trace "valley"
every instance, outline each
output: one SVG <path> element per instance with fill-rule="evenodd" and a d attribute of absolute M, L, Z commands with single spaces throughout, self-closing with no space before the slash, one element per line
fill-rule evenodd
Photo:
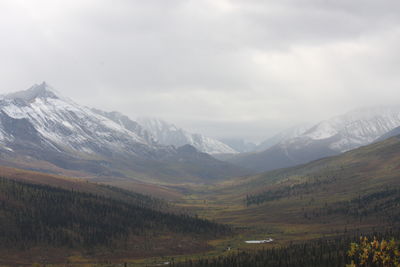
<path fill-rule="evenodd" d="M 346 237 L 354 240 L 361 235 L 376 234 L 399 229 L 399 219 L 400 181 L 397 173 L 400 167 L 399 149 L 400 141 L 399 136 L 387 140 L 351 151 L 339 156 L 319 160 L 297 167 L 269 172 L 264 174 L 240 179 L 219 184 L 216 188 L 205 187 L 186 199 L 187 204 L 198 209 L 199 213 L 206 217 L 211 218 L 219 222 L 228 223 L 240 229 L 240 234 L 232 240 L 226 240 L 222 247 L 230 247 L 240 251 L 249 251 L 279 247 L 283 247 L 310 242 L 317 240 L 329 240 Z M 244 244 L 244 240 L 270 238 L 275 241 L 269 244 L 251 245 Z"/>
<path fill-rule="evenodd" d="M 0 0 L 0 267 L 383 267 L 400 267 L 400 52 L 400 1 L 347 0 L 337 1 L 306 0 L 264 1 L 217 0 L 195 1 L 169 0 L 134 1 L 124 0 L 46 0 L 28 1 Z"/>
<path fill-rule="evenodd" d="M 101 256 L 89 256 L 85 253 L 70 252 L 70 264 L 94 263 L 93 260 L 115 264 L 124 260 L 131 266 L 150 266 L 156 262 L 170 262 L 172 257 L 175 263 L 189 259 L 196 261 L 241 251 L 248 253 L 257 250 L 286 247 L 321 240 L 328 240 L 343 237 L 351 238 L 363 234 L 380 233 L 397 229 L 400 217 L 398 206 L 400 197 L 400 183 L 396 172 L 400 167 L 400 137 L 395 137 L 387 140 L 354 150 L 339 156 L 319 160 L 293 168 L 277 170 L 253 176 L 243 177 L 211 185 L 185 184 L 171 184 L 163 187 L 170 197 L 174 191 L 174 197 L 170 198 L 171 209 L 177 211 L 185 210 L 202 218 L 231 226 L 234 231 L 230 234 L 221 236 L 217 239 L 211 237 L 201 248 L 193 243 L 192 250 L 180 251 L 155 238 L 150 242 L 152 247 L 156 243 L 163 247 L 169 246 L 172 251 L 152 251 L 143 259 L 143 253 L 136 255 L 116 250 L 112 253 Z M 42 183 L 64 188 L 74 188 L 79 191 L 92 192 L 118 198 L 119 191 L 105 187 L 99 192 L 99 185 L 67 178 L 4 168 L 3 174 L 13 179 Z M 274 242 L 262 244 L 246 244 L 245 240 L 255 240 L 272 238 Z M 174 236 L 173 240 L 183 245 L 185 241 Z M 160 187 L 155 185 L 152 192 L 156 194 Z M 137 187 L 131 183 L 131 188 Z M 173 255 L 177 250 L 179 255 Z"/>
<path fill-rule="evenodd" d="M 107 112 L 83 107 L 61 96 L 43 82 L 27 90 L 5 96 L 0 104 L 2 109 L 0 146 L 1 176 L 0 221 L 3 230 L 0 234 L 2 256 L 0 264 L 28 266 L 34 263 L 57 266 L 67 263 L 71 266 L 144 266 L 200 264 L 239 261 L 252 261 L 255 256 L 271 263 L 275 254 L 290 253 L 297 265 L 300 251 L 306 245 L 323 254 L 335 249 L 342 251 L 333 258 L 332 267 L 349 260 L 346 255 L 347 246 L 361 235 L 397 236 L 400 219 L 400 138 L 397 133 L 394 108 L 380 114 L 375 110 L 362 118 L 364 126 L 371 117 L 371 125 L 380 124 L 381 128 L 367 127 L 362 138 L 343 151 L 324 152 L 341 138 L 352 141 L 348 128 L 359 120 L 359 116 L 346 116 L 330 126 L 334 136 L 302 147 L 298 142 L 307 136 L 315 136 L 327 122 L 323 122 L 311 128 L 292 129 L 263 144 L 265 151 L 238 153 L 218 141 L 187 132 L 163 121 L 146 119 L 144 126 L 117 112 Z M 249 165 L 237 166 L 234 159 L 249 158 L 258 157 L 249 161 L 277 167 L 264 172 Z M 280 149 L 286 145 L 288 156 L 301 155 L 303 161 L 290 162 L 280 157 Z M 283 160 L 287 166 L 259 156 L 264 153 L 271 154 L 275 160 Z M 230 152 L 235 154 L 207 154 L 200 150 Z M 322 255 L 320 261 L 327 261 Z M 166 137 L 161 143 L 157 140 Z"/>

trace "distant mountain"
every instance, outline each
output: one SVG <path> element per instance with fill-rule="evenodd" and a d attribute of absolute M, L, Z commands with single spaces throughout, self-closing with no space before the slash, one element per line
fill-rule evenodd
<path fill-rule="evenodd" d="M 148 118 L 142 117 L 137 119 L 140 125 L 141 125 L 149 132 L 150 132 L 159 143 L 165 145 L 171 145 L 177 147 L 189 144 L 197 149 L 202 152 L 210 154 L 226 154 L 237 153 L 237 151 L 228 145 L 222 142 L 212 138 L 199 134 L 190 133 L 172 124 L 160 119 L 152 118 Z"/>
<path fill-rule="evenodd" d="M 152 135 L 136 122 L 117 112 L 106 112 L 83 107 L 62 96 L 45 83 L 33 86 L 27 90 L 1 96 L 0 101 L 0 161 L 4 164 L 26 168 L 27 162 L 34 170 L 54 172 L 56 168 L 79 171 L 97 176 L 134 178 L 139 179 L 153 179 L 159 181 L 203 181 L 239 175 L 244 173 L 241 169 L 215 159 L 208 155 L 195 150 L 188 154 L 175 147 L 159 144 Z"/>
<path fill-rule="evenodd" d="M 333 227 L 347 225 L 355 229 L 374 229 L 385 229 L 383 225 L 400 225 L 400 210 L 398 206 L 400 197 L 400 180 L 398 175 L 400 168 L 400 135 L 378 142 L 357 148 L 338 155 L 317 160 L 302 165 L 270 171 L 239 179 L 220 189 L 216 189 L 215 194 L 224 199 L 236 199 L 238 204 L 245 199 L 247 207 L 240 211 L 236 210 L 224 214 L 230 218 L 244 214 L 240 219 L 251 218 L 252 223 L 256 220 L 263 222 L 321 225 L 321 229 L 327 229 L 329 224 Z M 309 235 L 308 229 L 302 234 Z"/>
<path fill-rule="evenodd" d="M 400 106 L 391 106 L 389 107 L 377 107 L 358 109 L 319 123 L 312 127 L 302 134 L 296 137 L 283 140 L 279 143 L 261 152 L 238 155 L 228 160 L 229 162 L 258 171 L 265 171 L 297 165 L 321 158 L 334 155 L 365 145 L 372 143 L 376 139 L 400 125 Z"/>
<path fill-rule="evenodd" d="M 267 139 L 259 144 L 256 148 L 257 151 L 263 151 L 269 148 L 286 140 L 290 139 L 295 138 L 303 134 L 308 130 L 310 129 L 312 125 L 308 124 L 304 124 L 304 125 L 295 126 L 285 130 Z"/>
<path fill-rule="evenodd" d="M 219 140 L 232 148 L 236 151 L 241 153 L 254 151 L 256 149 L 257 145 L 254 143 L 247 141 L 243 139 L 225 138 Z"/>
<path fill-rule="evenodd" d="M 303 135 L 313 140 L 324 140 L 336 138 L 336 140 L 330 143 L 330 147 L 336 151 L 343 152 L 353 149 L 360 146 L 369 144 L 384 134 L 392 130 L 400 125 L 400 106 L 390 106 L 386 107 L 381 107 L 365 108 L 356 110 L 320 123 L 312 128 Z"/>

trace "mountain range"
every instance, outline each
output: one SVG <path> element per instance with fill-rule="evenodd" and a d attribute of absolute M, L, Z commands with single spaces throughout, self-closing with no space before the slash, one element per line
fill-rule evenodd
<path fill-rule="evenodd" d="M 311 127 L 298 130 L 290 131 L 286 138 L 285 133 L 278 135 L 274 142 L 279 141 L 278 143 L 266 142 L 261 146 L 267 147 L 264 151 L 236 155 L 226 160 L 237 165 L 258 171 L 264 171 L 288 167 L 312 161 L 321 158 L 339 154 L 371 143 L 392 130 L 400 126 L 400 106 L 382 106 L 376 107 L 358 109 L 330 119 L 321 122 Z"/>
<path fill-rule="evenodd" d="M 398 134 L 400 125 L 400 106 L 377 107 L 358 109 L 313 125 L 303 125 L 291 128 L 257 145 L 241 140 L 225 140 L 221 141 L 199 134 L 194 134 L 162 120 L 153 118 L 140 118 L 133 120 L 124 114 L 85 107 L 61 95 L 44 82 L 26 90 L 0 96 L 0 164 L 46 172 L 101 179 L 110 179 L 114 177 L 150 182 L 207 182 L 302 164 L 314 160 L 342 153 Z"/>
<path fill-rule="evenodd" d="M 193 134 L 160 119 L 142 119 L 134 120 L 123 114 L 85 107 L 59 94 L 45 82 L 23 91 L 0 96 L 0 164 L 9 167 L 0 166 L 0 206 L 1 252 L 7 256 L 0 259 L 0 264 L 20 262 L 27 265 L 32 262 L 55 263 L 75 261 L 90 264 L 109 257 L 116 260 L 153 257 L 144 264 L 162 265 L 174 255 L 201 253 L 206 256 L 221 255 L 221 248 L 232 247 L 245 251 L 255 246 L 244 242 L 270 236 L 275 244 L 283 248 L 290 243 L 312 239 L 359 234 L 361 230 L 369 233 L 387 227 L 397 227 L 400 220 L 399 205 L 400 194 L 398 174 L 400 167 L 400 107 L 378 107 L 355 110 L 314 125 L 295 127 L 281 133 L 257 146 L 241 140 L 227 140 L 223 142 L 197 134 Z M 232 163 L 218 160 L 213 156 L 226 156 L 233 153 Z M 302 264 L 304 248 L 295 253 Z M 172 200 L 172 203 L 141 194 L 147 194 Z M 341 240 L 340 245 L 344 252 L 349 246 Z M 228 226 L 218 223 L 231 224 L 234 231 Z M 333 247 L 331 255 L 338 255 Z M 154 261 L 155 257 L 160 259 L 159 264 Z M 235 151 L 258 151 L 241 153 Z M 88 253 L 82 246 L 90 248 Z M 272 244 L 258 244 L 265 247 Z"/>
<path fill-rule="evenodd" d="M 0 162 L 11 166 L 29 168 L 41 171 L 58 173 L 62 170 L 71 170 L 81 172 L 83 176 L 122 177 L 148 180 L 152 179 L 164 181 L 201 181 L 225 178 L 247 173 L 247 172 L 226 162 L 219 161 L 187 144 L 181 147 L 176 147 L 159 143 L 154 136 L 139 124 L 128 117 L 116 112 L 107 112 L 82 106 L 69 99 L 62 96 L 44 82 L 27 90 L 0 96 Z"/>

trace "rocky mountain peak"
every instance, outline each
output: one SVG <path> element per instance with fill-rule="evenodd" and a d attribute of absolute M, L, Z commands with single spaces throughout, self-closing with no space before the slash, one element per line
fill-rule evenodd
<path fill-rule="evenodd" d="M 10 99 L 22 100 L 28 102 L 32 102 L 34 99 L 39 98 L 53 98 L 57 99 L 61 96 L 50 86 L 44 81 L 40 84 L 36 84 L 29 88 L 29 89 L 12 93 L 6 95 L 5 98 Z"/>

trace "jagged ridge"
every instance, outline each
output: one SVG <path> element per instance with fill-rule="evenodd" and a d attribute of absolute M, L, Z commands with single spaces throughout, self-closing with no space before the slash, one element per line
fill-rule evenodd
<path fill-rule="evenodd" d="M 148 118 L 142 117 L 137 119 L 141 125 L 152 134 L 159 143 L 166 145 L 172 145 L 176 147 L 182 146 L 188 144 L 193 146 L 200 151 L 211 154 L 226 154 L 237 153 L 237 151 L 222 142 L 217 140 L 200 134 L 196 134 L 190 133 L 184 130 L 179 128 L 173 124 L 167 122 L 163 120 L 154 118 Z"/>

